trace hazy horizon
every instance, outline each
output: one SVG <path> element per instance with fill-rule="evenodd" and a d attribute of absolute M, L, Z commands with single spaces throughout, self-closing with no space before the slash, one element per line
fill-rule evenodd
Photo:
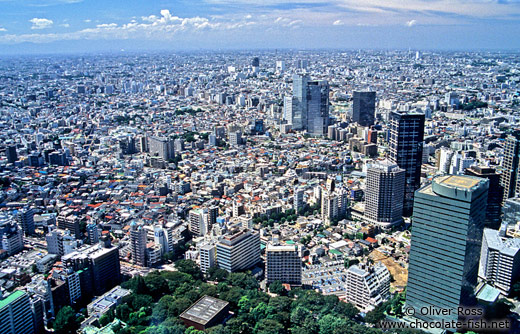
<path fill-rule="evenodd" d="M 160 1 L 147 4 L 137 0 L 104 2 L 97 0 L 86 1 L 80 0 L 0 0 L 0 55 L 13 54 L 111 52 L 123 49 L 131 51 L 225 50 L 276 49 L 371 49 L 386 50 L 399 49 L 481 51 L 520 50 L 520 2 L 504 0 L 493 1 L 475 0 L 366 0 L 362 1 L 346 0 L 294 0 L 277 1 L 271 0 L 257 1 L 236 0 Z"/>

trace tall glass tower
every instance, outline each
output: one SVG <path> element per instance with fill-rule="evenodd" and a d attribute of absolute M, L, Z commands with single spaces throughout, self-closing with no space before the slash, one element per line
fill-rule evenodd
<path fill-rule="evenodd" d="M 389 136 L 389 158 L 401 168 L 405 170 L 406 174 L 403 214 L 406 216 L 411 216 L 413 210 L 414 194 L 416 190 L 420 188 L 421 182 L 421 173 L 424 133 L 425 115 L 417 112 L 399 112 L 395 111 L 390 115 Z"/>
<path fill-rule="evenodd" d="M 415 196 L 413 223 L 406 304 L 414 308 L 416 317 L 424 321 L 457 320 L 457 308 L 462 305 L 471 305 L 474 286 L 477 280 L 479 259 L 486 209 L 489 180 L 470 176 L 458 176 L 450 175 L 435 178 L 432 183 L 418 190 Z M 419 311 L 424 307 L 452 310 L 450 315 L 435 315 L 429 311 L 423 314 Z"/>

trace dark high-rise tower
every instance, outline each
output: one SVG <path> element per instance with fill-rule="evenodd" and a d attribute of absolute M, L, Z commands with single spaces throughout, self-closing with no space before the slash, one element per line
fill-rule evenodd
<path fill-rule="evenodd" d="M 251 63 L 252 67 L 259 67 L 259 57 L 255 57 L 253 58 Z"/>
<path fill-rule="evenodd" d="M 473 166 L 465 170 L 465 174 L 489 179 L 489 184 L 488 197 L 486 213 L 486 226 L 498 230 L 500 226 L 501 214 L 501 203 L 503 199 L 503 195 L 504 191 L 503 187 L 500 183 L 500 174 L 496 172 L 494 168 Z"/>
<path fill-rule="evenodd" d="M 504 189 L 502 204 L 503 205 L 508 198 L 515 197 L 520 188 L 519 186 L 520 178 L 518 178 L 520 155 L 520 131 L 518 131 L 513 134 L 508 136 L 505 141 L 504 148 L 503 170 L 500 182 Z"/>
<path fill-rule="evenodd" d="M 6 155 L 8 162 L 9 163 L 13 163 L 17 161 L 18 159 L 16 147 L 16 145 L 11 145 L 6 148 Z"/>
<path fill-rule="evenodd" d="M 421 187 L 420 181 L 424 133 L 425 114 L 414 112 L 399 112 L 395 111 L 390 114 L 389 139 L 389 146 L 390 152 L 388 159 L 406 171 L 404 204 L 403 213 L 406 216 L 410 216 L 413 211 L 413 206 L 414 192 Z"/>
<path fill-rule="evenodd" d="M 353 121 L 357 123 L 362 126 L 369 126 L 374 125 L 375 121 L 375 104 L 376 92 L 365 92 L 353 91 Z"/>

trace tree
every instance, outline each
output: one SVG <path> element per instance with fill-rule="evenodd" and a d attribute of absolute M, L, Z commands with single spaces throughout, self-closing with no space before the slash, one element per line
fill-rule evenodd
<path fill-rule="evenodd" d="M 311 316 L 311 315 L 310 311 L 303 307 L 300 306 L 296 306 L 291 313 L 290 320 L 293 324 L 301 326 L 307 318 Z"/>
<path fill-rule="evenodd" d="M 214 281 L 220 282 L 225 281 L 228 277 L 229 273 L 225 270 L 217 267 L 211 267 L 208 271 L 207 275 L 208 273 L 209 280 Z"/>
<path fill-rule="evenodd" d="M 276 280 L 269 285 L 269 291 L 272 293 L 280 295 L 284 293 L 285 291 L 285 289 L 280 281 Z"/>
<path fill-rule="evenodd" d="M 149 274 L 143 279 L 149 291 L 149 294 L 156 300 L 168 292 L 168 287 L 169 289 L 168 283 L 164 277 L 158 272 L 153 272 Z"/>
<path fill-rule="evenodd" d="M 366 314 L 365 319 L 366 322 L 374 325 L 378 323 L 385 318 L 384 311 L 384 307 L 383 309 L 382 305 L 378 305 L 375 309 L 371 311 Z"/>
<path fill-rule="evenodd" d="M 56 334 L 75 334 L 79 328 L 80 324 L 72 307 L 68 306 L 63 306 L 56 315 L 56 319 L 54 323 L 54 329 Z"/>
<path fill-rule="evenodd" d="M 359 314 L 358 310 L 355 306 L 350 303 L 348 303 L 340 301 L 340 303 L 339 301 L 334 309 L 335 312 L 344 317 L 349 319 L 353 319 L 355 316 Z"/>
<path fill-rule="evenodd" d="M 255 333 L 258 334 L 283 334 L 285 333 L 284 326 L 278 322 L 274 320 L 268 319 L 262 319 L 256 324 L 255 329 Z"/>
<path fill-rule="evenodd" d="M 341 318 L 338 318 L 330 314 L 323 316 L 318 322 L 319 330 L 319 334 L 334 334 L 334 333 L 337 328 L 341 328 L 345 326 L 347 324 L 345 320 Z"/>
<path fill-rule="evenodd" d="M 199 280 L 197 279 L 202 279 L 202 272 L 201 272 L 199 267 L 198 266 L 194 261 L 190 260 L 179 260 L 175 262 L 175 267 L 181 272 L 191 275 L 194 279 Z"/>
<path fill-rule="evenodd" d="M 115 317 L 115 314 L 113 310 L 110 310 L 104 314 L 99 320 L 99 324 L 103 327 L 107 325 L 113 321 Z"/>

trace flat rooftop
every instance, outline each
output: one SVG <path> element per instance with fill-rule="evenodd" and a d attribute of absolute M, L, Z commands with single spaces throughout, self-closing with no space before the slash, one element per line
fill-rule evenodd
<path fill-rule="evenodd" d="M 477 185 L 480 181 L 478 179 L 461 176 L 452 175 L 442 180 L 439 180 L 438 183 L 442 185 L 449 186 L 466 189 L 470 189 Z"/>
<path fill-rule="evenodd" d="M 205 325 L 227 306 L 229 303 L 225 301 L 209 296 L 204 296 L 180 315 L 180 317 L 200 324 Z"/>

